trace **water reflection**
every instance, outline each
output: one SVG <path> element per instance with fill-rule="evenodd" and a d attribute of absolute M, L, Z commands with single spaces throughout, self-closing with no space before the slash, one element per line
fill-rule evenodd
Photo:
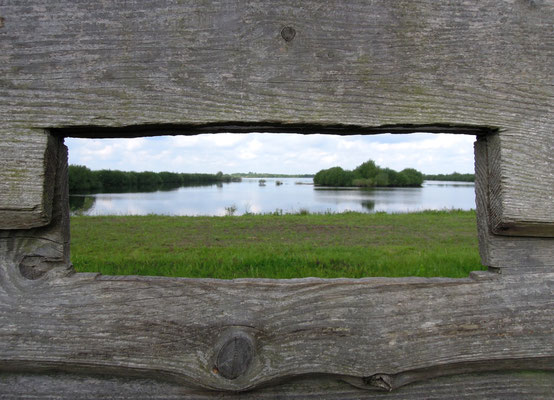
<path fill-rule="evenodd" d="M 375 202 L 370 200 L 364 200 L 360 202 L 363 208 L 369 211 L 373 211 L 375 207 Z"/>
<path fill-rule="evenodd" d="M 175 215 L 227 215 L 226 209 L 233 206 L 236 210 L 235 215 L 241 215 L 247 213 L 274 213 L 278 210 L 283 213 L 294 213 L 304 209 L 313 212 L 342 212 L 347 211 L 370 212 L 407 212 L 428 209 L 475 209 L 474 184 L 462 182 L 425 182 L 422 188 L 373 188 L 367 189 L 349 188 L 345 189 L 314 187 L 309 178 L 265 178 L 265 185 L 260 187 L 258 179 L 245 179 L 241 182 L 225 183 L 205 186 L 167 187 L 153 192 L 131 193 L 106 193 L 90 195 L 70 196 L 70 208 L 73 214 L 100 215 L 158 214 Z"/>
<path fill-rule="evenodd" d="M 69 206 L 71 214 L 85 214 L 92 209 L 97 199 L 93 196 L 88 195 L 70 195 L 69 198 Z"/>

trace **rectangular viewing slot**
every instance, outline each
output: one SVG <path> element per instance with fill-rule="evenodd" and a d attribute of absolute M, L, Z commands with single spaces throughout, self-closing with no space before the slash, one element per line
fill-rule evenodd
<path fill-rule="evenodd" d="M 479 260 L 475 206 L 472 135 L 434 135 L 429 133 L 368 135 L 347 135 L 268 133 L 233 134 L 222 133 L 188 136 L 139 137 L 131 139 L 86 139 L 66 138 L 70 156 L 71 259 L 78 272 L 100 272 L 107 275 L 155 275 L 200 278 L 298 278 L 307 277 L 340 278 L 423 276 L 467 277 L 470 271 L 484 269 Z M 117 132 L 108 130 L 99 133 L 103 138 Z M 139 136 L 124 132 L 119 136 Z"/>

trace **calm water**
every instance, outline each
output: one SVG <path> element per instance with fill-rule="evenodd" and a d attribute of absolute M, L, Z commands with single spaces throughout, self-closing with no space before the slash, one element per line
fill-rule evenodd
<path fill-rule="evenodd" d="M 235 215 L 241 215 L 245 213 L 269 213 L 280 209 L 284 214 L 306 210 L 313 212 L 341 212 L 345 211 L 372 212 L 406 212 L 430 209 L 475 209 L 474 183 L 426 181 L 422 188 L 343 189 L 314 187 L 311 178 L 266 178 L 265 186 L 260 186 L 259 179 L 245 179 L 241 182 L 198 187 L 183 187 L 170 191 L 160 191 L 148 193 L 125 193 L 70 196 L 70 205 L 74 211 L 81 207 L 80 212 L 87 215 L 142 215 L 151 214 L 182 215 L 227 215 L 226 208 L 236 207 Z M 276 185 L 276 181 L 281 181 L 283 185 Z"/>

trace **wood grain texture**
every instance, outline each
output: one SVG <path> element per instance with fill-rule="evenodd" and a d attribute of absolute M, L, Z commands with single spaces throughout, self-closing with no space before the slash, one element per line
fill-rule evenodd
<path fill-rule="evenodd" d="M 498 235 L 494 232 L 495 223 L 491 221 L 495 210 L 502 206 L 502 191 L 504 187 L 500 177 L 499 158 L 500 147 L 498 134 L 479 138 L 475 143 L 476 205 L 480 255 L 483 265 L 506 270 L 520 268 L 521 273 L 529 269 L 543 267 L 550 268 L 554 267 L 554 239 L 545 237 L 517 237 Z M 532 227 L 531 233 L 537 233 L 537 229 L 544 231 L 546 224 L 542 228 Z M 552 205 L 544 203 L 542 210 L 548 209 Z"/>
<path fill-rule="evenodd" d="M 547 237 L 554 237 L 554 135 L 551 127 L 546 124 L 536 124 L 533 134 L 525 134 L 512 130 L 508 130 L 488 137 L 488 152 L 487 161 L 489 189 L 489 222 L 492 233 L 503 235 Z"/>
<path fill-rule="evenodd" d="M 55 144 L 59 141 L 42 130 L 19 129 L 7 130 L 0 127 L 0 229 L 25 229 L 47 225 L 50 221 L 52 211 L 54 182 L 57 163 L 57 148 Z"/>
<path fill-rule="evenodd" d="M 3 400 L 16 400 L 30 399 L 59 400 L 64 399 L 79 400 L 105 398 L 116 400 L 122 399 L 135 400 L 145 399 L 176 400 L 205 400 L 212 399 L 269 400 L 307 399 L 316 400 L 369 400 L 373 399 L 402 400 L 412 400 L 416 399 L 435 400 L 483 399 L 494 400 L 519 400 L 549 399 L 554 396 L 554 379 L 553 372 L 526 372 L 465 374 L 457 376 L 436 378 L 428 381 L 413 384 L 392 392 L 384 392 L 361 390 L 331 377 L 313 377 L 298 379 L 288 383 L 239 394 L 205 391 L 170 383 L 144 379 L 130 379 L 111 377 L 88 377 L 58 373 L 46 375 L 20 374 L 0 374 L 0 391 Z"/>
<path fill-rule="evenodd" d="M 548 398 L 552 391 L 554 282 L 552 183 L 553 37 L 554 1 L 493 0 L 436 2 L 431 0 L 271 1 L 267 0 L 120 2 L 0 0 L 0 393 L 7 398 L 42 393 L 53 398 L 88 398 L 94 387 L 117 398 L 143 397 L 241 398 L 473 398 L 481 393 L 490 398 Z M 478 135 L 476 158 L 480 246 L 484 263 L 507 273 L 474 273 L 468 279 L 414 278 L 397 279 L 199 280 L 141 277 L 111 277 L 74 273 L 70 265 L 67 199 L 67 155 L 62 136 L 109 137 L 154 134 L 194 134 L 207 131 L 329 132 L 334 134 L 427 131 Z"/>
<path fill-rule="evenodd" d="M 2 48 L 0 63 L 3 91 L 0 98 L 2 121 L 49 128 L 86 125 L 116 127 L 142 124 L 279 121 L 286 123 L 345 124 L 369 126 L 440 123 L 500 127 L 525 125 L 529 129 L 552 111 L 552 46 L 551 23 L 554 12 L 553 1 L 534 2 L 503 0 L 437 2 L 430 0 L 318 1 L 282 1 L 277 4 L 269 0 L 241 1 L 127 1 L 123 7 L 118 1 L 95 3 L 83 0 L 49 1 L 2 1 L 0 11 L 6 21 L 0 35 Z M 296 29 L 295 38 L 287 43 L 280 34 L 285 25 Z"/>
<path fill-rule="evenodd" d="M 255 353 L 255 342 L 252 336 L 246 333 L 244 329 L 238 329 L 234 328 L 220 335 L 220 344 L 216 345 L 216 357 L 213 371 L 227 379 L 235 379 L 242 375 L 247 371 L 251 364 Z"/>
<path fill-rule="evenodd" d="M 206 389 L 237 391 L 248 390 L 304 375 L 319 374 L 339 376 L 357 387 L 395 389 L 412 382 L 440 376 L 477 371 L 532 369 L 554 370 L 552 310 L 554 306 L 552 291 L 554 272 L 508 276 L 478 272 L 468 279 L 427 278 L 336 280 L 312 279 L 284 280 L 241 280 L 179 279 L 144 277 L 111 277 L 77 273 L 62 279 L 60 271 L 51 270 L 38 279 L 29 280 L 20 275 L 17 263 L 3 256 L 0 266 L 0 367 L 4 372 L 58 370 L 88 374 L 108 374 L 164 380 Z M 214 369 L 221 339 L 229 329 L 236 329 L 255 338 L 255 353 L 248 369 L 234 380 L 226 379 Z"/>
<path fill-rule="evenodd" d="M 46 183 L 51 193 L 49 201 L 53 204 L 48 225 L 36 228 L 24 229 L 0 230 L 0 253 L 10 252 L 15 255 L 18 264 L 19 272 L 29 279 L 36 279 L 53 269 L 64 271 L 63 276 L 71 269 L 69 262 L 69 247 L 70 243 L 68 191 L 68 175 L 67 171 L 68 159 L 67 149 L 62 139 L 50 137 L 50 152 L 56 155 L 55 160 L 50 161 L 55 172 L 52 180 Z"/>
<path fill-rule="evenodd" d="M 396 0 L 302 1 L 236 0 L 226 2 L 158 1 L 128 0 L 123 7 L 119 2 L 7 0 L 0 3 L 3 26 L 0 32 L 0 123 L 7 128 L 53 128 L 83 136 L 96 136 L 94 126 L 103 129 L 129 127 L 126 131 L 112 132 L 112 136 L 131 135 L 133 127 L 145 134 L 162 134 L 164 128 L 185 134 L 216 126 L 289 126 L 295 131 L 332 125 L 361 130 L 397 129 L 433 127 L 466 127 L 470 130 L 500 129 L 499 204 L 491 213 L 494 233 L 506 235 L 553 236 L 552 183 L 552 132 L 554 48 L 552 31 L 553 1 L 496 0 L 468 1 Z M 294 29 L 295 37 L 282 37 L 284 27 Z"/>

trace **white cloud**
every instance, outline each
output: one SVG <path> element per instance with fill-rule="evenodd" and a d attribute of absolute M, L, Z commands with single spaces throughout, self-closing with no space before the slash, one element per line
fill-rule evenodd
<path fill-rule="evenodd" d="M 125 146 L 125 150 L 130 151 L 135 151 L 147 145 L 148 141 L 146 138 L 134 138 L 121 143 Z"/>
<path fill-rule="evenodd" d="M 191 147 L 195 146 L 199 143 L 200 139 L 200 136 L 173 136 L 167 138 L 167 142 L 170 146 L 175 147 Z"/>
<path fill-rule="evenodd" d="M 214 145 L 218 147 L 233 147 L 240 143 L 245 141 L 246 137 L 244 135 L 225 133 L 221 134 L 217 134 L 209 135 L 205 138 Z"/>
<path fill-rule="evenodd" d="M 226 173 L 239 172 L 314 173 L 321 169 L 336 166 L 351 169 L 369 159 L 375 160 L 379 166 L 400 170 L 409 166 L 428 173 L 473 172 L 473 137 L 464 135 L 443 135 L 423 134 L 401 135 L 349 136 L 274 134 L 219 134 L 208 135 L 126 139 L 66 139 L 70 152 L 70 163 L 87 165 L 91 169 L 111 168 L 109 169 L 193 172 L 205 172 L 214 173 L 221 170 Z"/>

